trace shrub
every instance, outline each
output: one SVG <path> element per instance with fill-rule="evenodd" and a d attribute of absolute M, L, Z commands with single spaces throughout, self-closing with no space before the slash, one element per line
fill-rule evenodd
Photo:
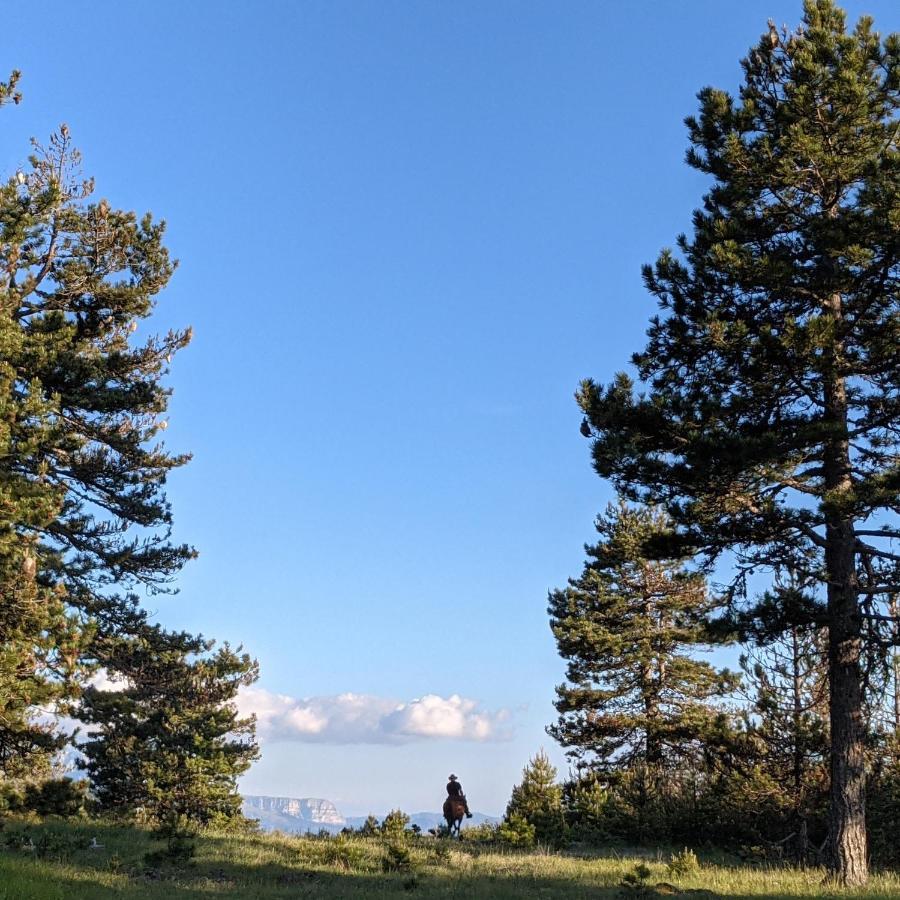
<path fill-rule="evenodd" d="M 502 842 L 516 846 L 529 847 L 535 845 L 535 826 L 529 822 L 525 817 L 517 813 L 513 812 L 506 817 L 500 824 L 498 828 L 498 836 Z"/>
<path fill-rule="evenodd" d="M 23 810 L 24 798 L 21 790 L 11 784 L 8 783 L 0 785 L 0 813 L 7 812 L 19 812 Z"/>
<path fill-rule="evenodd" d="M 655 897 L 657 892 L 650 886 L 649 879 L 652 873 L 650 868 L 645 863 L 640 863 L 634 866 L 633 871 L 625 875 L 620 885 L 623 890 L 623 895 L 634 900 Z"/>
<path fill-rule="evenodd" d="M 50 779 L 38 784 L 28 784 L 25 788 L 22 800 L 22 808 L 32 811 L 41 816 L 51 816 L 72 817 L 84 814 L 89 784 L 83 780 L 76 781 L 67 777 L 62 778 Z"/>
<path fill-rule="evenodd" d="M 700 864 L 693 850 L 686 848 L 679 853 L 671 855 L 667 868 L 669 875 L 673 877 L 683 877 L 692 875 L 696 873 L 700 870 Z"/>
<path fill-rule="evenodd" d="M 358 832 L 361 836 L 372 837 L 379 833 L 379 824 L 378 820 L 375 816 L 370 814 L 366 819 L 364 823 L 359 827 Z"/>
<path fill-rule="evenodd" d="M 443 841 L 437 841 L 431 848 L 429 859 L 430 862 L 436 865 L 444 865 L 449 864 L 451 857 L 451 850 L 449 844 Z"/>
<path fill-rule="evenodd" d="M 145 860 L 147 864 L 154 866 L 166 863 L 174 865 L 185 865 L 191 860 L 195 852 L 195 845 L 196 827 L 186 816 L 178 814 L 171 814 L 160 824 L 154 832 L 154 837 L 165 841 L 165 848 L 145 854 Z"/>
<path fill-rule="evenodd" d="M 399 842 L 392 842 L 387 845 L 385 855 L 382 859 L 382 870 L 385 872 L 411 872 L 413 868 L 410 850 L 403 844 Z"/>
<path fill-rule="evenodd" d="M 471 842 L 484 843 L 489 843 L 497 841 L 499 837 L 498 831 L 500 826 L 485 822 L 475 826 L 467 827 L 461 831 L 461 836 L 463 840 Z"/>
<path fill-rule="evenodd" d="M 357 870 L 365 868 L 366 858 L 365 848 L 356 844 L 345 835 L 341 834 L 337 837 L 323 842 L 321 850 L 321 859 L 324 864 L 345 870 Z"/>
<path fill-rule="evenodd" d="M 390 839 L 397 840 L 402 839 L 410 820 L 408 815 L 399 810 L 391 810 L 381 823 L 381 833 Z"/>

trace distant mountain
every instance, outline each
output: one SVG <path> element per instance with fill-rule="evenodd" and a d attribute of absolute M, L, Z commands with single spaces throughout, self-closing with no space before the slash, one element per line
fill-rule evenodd
<path fill-rule="evenodd" d="M 322 828 L 338 833 L 345 826 L 346 820 L 329 800 L 315 798 L 299 798 L 275 797 L 244 795 L 242 809 L 245 817 L 259 820 L 261 829 L 268 831 L 278 830 L 286 832 L 305 833 L 309 831 L 319 832 Z"/>
<path fill-rule="evenodd" d="M 318 832 L 324 829 L 335 834 L 345 827 L 358 828 L 365 822 L 367 817 L 345 817 L 339 812 L 331 801 L 315 798 L 297 798 L 244 795 L 242 808 L 245 817 L 259 820 L 261 828 L 266 831 L 280 831 L 288 833 Z M 410 815 L 411 824 L 417 824 L 424 832 L 443 824 L 443 818 L 440 812 L 418 812 Z M 463 819 L 463 827 L 481 824 L 485 822 L 497 823 L 498 819 L 474 811 L 472 819 Z"/>

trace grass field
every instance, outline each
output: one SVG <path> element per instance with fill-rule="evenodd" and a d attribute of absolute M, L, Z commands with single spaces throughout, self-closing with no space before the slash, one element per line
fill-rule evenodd
<path fill-rule="evenodd" d="M 822 871 L 738 866 L 702 862 L 699 872 L 680 877 L 670 874 L 666 866 L 667 855 L 652 853 L 548 853 L 510 850 L 424 838 L 409 841 L 411 869 L 404 871 L 383 871 L 390 851 L 381 839 L 306 838 L 277 835 L 235 835 L 208 833 L 198 837 L 195 860 L 179 869 L 147 865 L 143 855 L 159 846 L 145 830 L 93 823 L 31 824 L 7 821 L 0 836 L 0 900 L 218 900 L 226 898 L 261 900 L 412 897 L 502 900 L 580 900 L 627 897 L 681 896 L 699 898 L 724 897 L 900 897 L 900 877 L 880 874 L 865 892 L 842 892 L 825 885 Z M 623 878 L 642 862 L 650 869 L 643 889 L 620 887 Z M 87 847 L 93 837 L 103 849 Z"/>

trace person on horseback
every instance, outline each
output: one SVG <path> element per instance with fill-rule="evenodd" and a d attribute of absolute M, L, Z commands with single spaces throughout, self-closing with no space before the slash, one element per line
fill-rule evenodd
<path fill-rule="evenodd" d="M 446 787 L 448 797 L 461 800 L 465 807 L 465 814 L 467 818 L 471 818 L 472 814 L 469 809 L 466 797 L 463 791 L 462 786 L 455 774 L 450 774 L 448 783 Z"/>

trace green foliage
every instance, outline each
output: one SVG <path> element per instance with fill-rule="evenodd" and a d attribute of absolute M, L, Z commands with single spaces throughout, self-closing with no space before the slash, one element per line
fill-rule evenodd
<path fill-rule="evenodd" d="M 667 871 L 671 877 L 686 877 L 694 875 L 700 871 L 700 864 L 694 851 L 688 848 L 684 848 L 683 850 L 670 856 L 670 860 L 667 866 Z"/>
<path fill-rule="evenodd" d="M 442 866 L 448 864 L 451 859 L 451 852 L 449 843 L 442 841 L 436 841 L 429 849 L 429 861 L 434 865 Z"/>
<path fill-rule="evenodd" d="M 64 124 L 44 145 L 34 142 L 28 166 L 0 185 L 0 313 L 0 644 L 0 778 L 13 779 L 38 775 L 63 741 L 39 714 L 43 710 L 65 707 L 77 695 L 79 678 L 104 660 L 107 636 L 139 627 L 146 617 L 137 605 L 135 589 L 164 590 L 194 550 L 170 543 L 172 519 L 164 488 L 167 474 L 187 461 L 187 455 L 171 455 L 160 442 L 169 393 L 161 382 L 172 356 L 189 342 L 189 331 L 173 331 L 161 337 L 136 338 L 137 322 L 148 317 L 175 268 L 163 243 L 164 225 L 91 199 L 94 182 L 80 178 L 80 157 Z M 18 71 L 0 86 L 0 105 L 19 102 Z"/>
<path fill-rule="evenodd" d="M 27 826 L 23 829 L 9 831 L 5 836 L 4 844 L 7 848 L 32 854 L 39 859 L 49 859 L 65 863 L 76 853 L 87 848 L 89 844 L 83 835 L 71 833 L 63 829 L 54 826 L 37 829 Z"/>
<path fill-rule="evenodd" d="M 153 836 L 164 842 L 164 848 L 146 853 L 145 862 L 152 867 L 168 864 L 174 866 L 184 866 L 195 856 L 197 829 L 196 824 L 185 815 L 169 811 L 160 821 Z"/>
<path fill-rule="evenodd" d="M 78 781 L 64 777 L 26 785 L 20 808 L 31 811 L 41 816 L 71 817 L 84 815 L 88 796 L 88 783 L 82 780 Z"/>
<path fill-rule="evenodd" d="M 514 787 L 506 811 L 505 821 L 511 823 L 514 816 L 522 817 L 534 830 L 534 838 L 537 842 L 555 847 L 563 846 L 567 840 L 562 801 L 562 786 L 556 783 L 557 771 L 542 749 L 529 762 L 523 770 L 521 783 Z M 519 826 L 510 824 L 513 833 L 524 833 Z"/>
<path fill-rule="evenodd" d="M 74 820 L 30 827 L 27 841 L 37 847 L 44 833 L 51 830 L 60 848 L 42 857 L 35 850 L 0 848 L 0 897 L 18 900 L 104 900 L 115 897 L 121 900 L 207 900 L 211 895 L 224 900 L 281 900 L 301 896 L 310 900 L 400 898 L 411 890 L 429 900 L 455 895 L 496 900 L 592 900 L 614 897 L 623 876 L 642 861 L 650 868 L 651 897 L 679 891 L 655 880 L 664 877 L 665 863 L 644 861 L 625 851 L 614 854 L 561 854 L 504 847 L 500 853 L 446 841 L 447 859 L 436 860 L 429 840 L 409 849 L 414 869 L 428 862 L 426 876 L 382 871 L 383 841 L 358 837 L 326 839 L 272 834 L 250 835 L 200 831 L 196 837 L 196 852 L 189 866 L 158 865 L 148 871 L 143 857 L 156 840 L 146 828 Z M 711 891 L 700 891 L 697 879 L 684 879 L 682 891 L 686 896 L 727 898 L 778 897 L 835 898 L 835 887 L 823 882 L 824 870 L 776 866 L 720 864 L 704 860 L 700 875 Z M 871 888 L 858 897 L 900 897 L 900 878 L 888 873 L 875 876 Z M 345 842 L 350 855 L 334 855 L 334 848 Z M 89 845 L 95 835 L 105 849 L 91 850 Z M 8 820 L 4 834 L 22 829 Z M 415 888 L 404 885 L 416 877 Z"/>
<path fill-rule="evenodd" d="M 324 864 L 348 871 L 358 870 L 364 868 L 365 858 L 364 849 L 350 839 L 348 835 L 342 834 L 334 838 L 325 838 L 322 846 L 321 859 Z"/>
<path fill-rule="evenodd" d="M 80 747 L 101 810 L 120 813 L 140 812 L 149 820 L 164 823 L 183 819 L 203 826 L 222 820 L 242 821 L 237 779 L 258 755 L 254 734 L 254 720 L 239 718 L 234 702 L 238 689 L 256 680 L 258 668 L 256 662 L 225 644 L 214 652 L 212 642 L 147 627 L 138 638 L 121 639 L 109 650 L 113 671 L 123 679 L 123 690 L 86 689 L 79 715 L 95 729 Z"/>
<path fill-rule="evenodd" d="M 493 843 L 499 840 L 499 824 L 495 824 L 488 822 L 484 822 L 478 825 L 465 827 L 461 830 L 460 836 L 463 841 L 471 843 L 480 843 L 484 844 Z"/>
<path fill-rule="evenodd" d="M 393 840 L 402 840 L 410 821 L 410 817 L 400 810 L 391 810 L 385 817 L 380 826 L 381 833 L 387 838 Z"/>
<path fill-rule="evenodd" d="M 645 863 L 641 862 L 636 864 L 632 870 L 624 875 L 621 884 L 624 896 L 634 898 L 648 898 L 656 896 L 649 881 L 652 874 L 651 870 Z"/>
<path fill-rule="evenodd" d="M 382 860 L 382 870 L 385 872 L 409 872 L 413 870 L 413 863 L 410 850 L 404 842 L 400 841 L 390 841 L 385 848 L 385 854 Z"/>
<path fill-rule="evenodd" d="M 896 133 L 900 93 L 900 35 L 880 37 L 867 17 L 848 32 L 844 13 L 830 0 L 805 0 L 803 27 L 790 34 L 771 27 L 742 62 L 744 75 L 739 91 L 701 90 L 699 115 L 687 120 L 690 142 L 686 161 L 713 182 L 693 217 L 693 229 L 643 271 L 646 287 L 658 300 L 661 313 L 650 322 L 646 347 L 632 357 L 641 389 L 623 372 L 606 387 L 585 380 L 578 393 L 597 473 L 611 479 L 626 499 L 664 508 L 672 520 L 671 532 L 653 543 L 652 554 L 660 558 L 702 553 L 710 562 L 728 552 L 735 569 L 726 624 L 734 633 L 751 626 L 772 636 L 791 624 L 827 626 L 831 667 L 831 864 L 843 883 L 859 885 L 867 878 L 864 824 L 865 762 L 863 655 L 880 651 L 878 616 L 900 583 L 891 540 L 896 538 L 900 403 L 900 245 L 896 242 L 900 188 Z M 750 573 L 787 564 L 818 589 L 797 602 L 758 602 L 736 614 Z"/>
<path fill-rule="evenodd" d="M 679 560 L 655 560 L 648 557 L 647 547 L 668 534 L 671 524 L 662 513 L 621 504 L 609 506 L 595 524 L 602 540 L 587 550 L 590 558 L 580 579 L 571 579 L 568 588 L 550 593 L 551 626 L 561 655 L 567 660 L 567 683 L 557 687 L 558 723 L 547 730 L 569 749 L 569 756 L 602 771 L 641 762 L 652 768 L 671 763 L 692 753 L 722 715 L 708 704 L 734 686 L 734 677 L 688 655 L 710 639 L 704 625 L 714 605 L 701 574 L 688 571 Z"/>
<path fill-rule="evenodd" d="M 521 814 L 514 812 L 508 813 L 498 826 L 497 835 L 502 842 L 513 846 L 524 847 L 533 847 L 536 841 L 536 827 Z"/>
<path fill-rule="evenodd" d="M 0 82 L 0 106 L 12 101 L 16 105 L 21 102 L 21 94 L 16 88 L 18 82 L 22 74 L 17 70 L 13 70 L 6 82 Z"/>
<path fill-rule="evenodd" d="M 783 830 L 779 846 L 783 852 L 799 862 L 814 862 L 812 836 L 824 831 L 823 813 L 828 789 L 829 744 L 828 737 L 828 693 L 825 639 L 819 630 L 791 625 L 783 637 L 743 656 L 741 662 L 745 675 L 745 687 L 752 701 L 738 745 L 734 768 L 743 775 L 743 790 L 756 798 L 757 809 L 764 805 L 770 824 L 769 833 L 772 837 L 778 822 Z"/>
<path fill-rule="evenodd" d="M 358 832 L 361 836 L 371 837 L 380 833 L 380 827 L 378 819 L 374 815 L 369 814 L 363 824 L 359 827 Z"/>
<path fill-rule="evenodd" d="M 610 828 L 610 791 L 596 774 L 582 773 L 580 777 L 567 781 L 563 786 L 563 798 L 565 817 L 571 840 L 593 844 L 601 844 L 613 837 Z"/>
<path fill-rule="evenodd" d="M 897 753 L 897 741 L 896 736 L 889 744 L 884 755 L 876 763 L 870 777 L 867 807 L 867 820 L 872 856 L 880 865 L 896 870 L 900 865 L 900 844 L 897 839 L 898 822 L 900 822 L 900 758 Z"/>

